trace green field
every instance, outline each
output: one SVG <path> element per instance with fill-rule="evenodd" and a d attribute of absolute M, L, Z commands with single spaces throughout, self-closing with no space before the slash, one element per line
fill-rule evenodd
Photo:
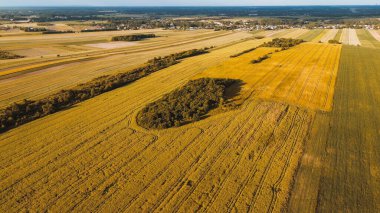
<path fill-rule="evenodd" d="M 356 30 L 358 37 L 360 40 L 363 47 L 376 48 L 380 48 L 380 42 L 374 38 L 368 30 L 363 29 L 359 29 L 357 30 Z"/>
<path fill-rule="evenodd" d="M 298 37 L 298 39 L 303 39 L 305 41 L 311 41 L 318 37 L 318 36 L 324 32 L 324 30 L 322 29 L 313 29 L 315 30 L 310 30 L 310 31 Z"/>
<path fill-rule="evenodd" d="M 341 29 L 340 28 L 337 34 L 336 33 L 334 40 L 339 41 L 341 37 L 342 33 L 343 30 Z"/>
<path fill-rule="evenodd" d="M 335 93 L 333 109 L 331 113 L 321 113 L 317 114 L 310 137 L 306 144 L 305 151 L 296 179 L 289 205 L 290 212 L 329 212 L 333 210 L 339 212 L 380 212 L 380 155 L 378 151 L 380 147 L 380 71 L 380 50 L 376 49 L 350 46 L 343 46 Z"/>

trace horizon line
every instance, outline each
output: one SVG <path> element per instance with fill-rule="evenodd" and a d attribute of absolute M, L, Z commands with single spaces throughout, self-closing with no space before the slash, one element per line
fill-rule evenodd
<path fill-rule="evenodd" d="M 13 8 L 34 7 L 292 7 L 296 6 L 299 7 L 306 6 L 304 7 L 311 6 L 380 6 L 377 2 L 376 4 L 317 4 L 313 5 L 315 4 L 306 5 L 308 4 L 281 5 L 220 5 L 168 5 L 163 5 L 165 6 L 157 5 L 129 5 L 131 6 L 123 5 L 26 5 L 24 6 L 16 5 L 0 6 L 0 8 Z"/>

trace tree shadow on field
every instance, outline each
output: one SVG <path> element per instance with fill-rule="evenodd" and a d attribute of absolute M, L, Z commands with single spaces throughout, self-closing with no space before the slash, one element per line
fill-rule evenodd
<path fill-rule="evenodd" d="M 234 102 L 235 98 L 239 96 L 241 93 L 242 88 L 246 83 L 243 81 L 238 79 L 234 79 L 236 82 L 232 84 L 232 85 L 225 89 L 224 94 L 225 103 L 229 103 Z"/>
<path fill-rule="evenodd" d="M 71 106 L 68 106 L 64 107 L 57 111 L 51 114 L 54 114 L 60 112 L 66 111 L 74 108 L 77 108 L 79 103 L 75 104 Z"/>
<path fill-rule="evenodd" d="M 241 95 L 242 88 L 246 83 L 243 81 L 239 79 L 232 79 L 236 82 L 226 88 L 223 95 L 224 100 L 223 104 L 216 108 L 210 111 L 212 112 L 202 116 L 200 120 L 202 120 L 210 117 L 213 115 L 225 112 L 226 111 L 238 108 L 241 104 L 238 97 Z M 187 122 L 190 123 L 192 122 Z"/>

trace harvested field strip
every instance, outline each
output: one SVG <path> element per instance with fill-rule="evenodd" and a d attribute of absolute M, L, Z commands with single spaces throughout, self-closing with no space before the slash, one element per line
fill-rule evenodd
<path fill-rule="evenodd" d="M 361 45 L 361 43 L 358 37 L 355 29 L 349 29 L 349 44 L 351 45 L 358 46 L 356 45 Z"/>
<path fill-rule="evenodd" d="M 358 37 L 357 38 L 356 30 L 354 29 L 349 29 L 345 28 L 344 30 L 343 28 L 342 34 L 340 40 L 341 43 L 348 45 L 352 45 L 354 46 L 361 45 L 361 43 Z"/>
<path fill-rule="evenodd" d="M 301 39 L 305 41 L 314 41 L 314 39 L 319 39 L 316 42 L 320 40 L 320 35 L 325 31 L 321 29 L 312 29 L 314 30 L 310 30 L 306 33 L 301 35 L 302 36 L 297 37 L 297 39 Z"/>
<path fill-rule="evenodd" d="M 272 31 L 265 30 L 255 33 L 254 34 L 255 38 L 256 36 L 271 37 L 277 37 L 277 35 L 280 35 L 284 33 L 290 31 L 288 30 L 274 30 Z"/>
<path fill-rule="evenodd" d="M 370 31 L 363 29 L 357 29 L 357 35 L 361 42 L 361 44 L 363 47 L 374 48 L 380 48 L 380 40 L 376 40 L 376 38 L 370 32 Z"/>
<path fill-rule="evenodd" d="M 241 211 L 280 210 L 286 202 L 290 185 L 301 154 L 303 144 L 313 117 L 313 112 L 283 103 L 269 102 L 257 100 L 255 88 L 246 86 L 245 95 L 246 100 L 238 109 L 212 116 L 199 122 L 181 127 L 159 131 L 145 131 L 134 124 L 136 113 L 148 103 L 155 101 L 165 94 L 182 85 L 211 66 L 217 66 L 230 55 L 246 49 L 248 44 L 254 44 L 254 40 L 213 51 L 209 54 L 187 59 L 181 63 L 153 74 L 127 86 L 99 96 L 79 104 L 72 108 L 27 124 L 0 135 L 0 205 L 2 211 L 103 211 L 192 211 L 198 209 L 212 211 L 228 211 L 234 209 Z M 299 52 L 294 49 L 280 52 L 289 57 L 275 63 L 284 63 Z M 325 46 L 309 46 L 305 44 L 302 48 L 317 52 Z M 271 48 L 260 48 L 257 52 L 253 51 L 251 56 L 275 50 Z M 250 61 L 249 54 L 237 59 Z M 242 78 L 248 78 L 250 73 L 242 73 Z M 264 70 L 262 74 L 272 69 Z"/>
<path fill-rule="evenodd" d="M 112 36 L 123 35 L 127 35 L 139 33 L 155 33 L 162 35 L 170 33 L 169 31 L 165 31 L 160 29 L 156 29 L 152 30 L 148 30 L 128 31 L 117 31 L 99 32 L 89 33 L 67 34 L 61 34 L 39 35 L 33 36 L 32 40 L 30 36 L 22 36 L 4 37 L 0 37 L 0 47 L 4 49 L 10 49 L 30 47 L 36 46 L 40 46 L 52 44 L 67 45 L 78 45 L 82 44 L 91 43 L 101 42 L 109 40 Z M 201 34 L 208 31 L 199 31 Z M 177 34 L 180 35 L 180 33 Z"/>
<path fill-rule="evenodd" d="M 334 107 L 331 113 L 318 113 L 312 129 L 310 137 L 307 141 L 300 168 L 295 180 L 294 189 L 291 194 L 289 205 L 289 212 L 324 212 L 333 209 L 343 212 L 378 212 L 380 208 L 379 202 L 380 181 L 380 143 L 380 134 L 378 130 L 380 126 L 380 115 L 378 106 L 380 102 L 379 88 L 380 82 L 379 62 L 380 53 L 378 49 L 358 47 L 344 46 L 342 52 L 334 100 Z"/>
<path fill-rule="evenodd" d="M 374 38 L 378 41 L 380 42 L 380 31 L 372 30 L 368 30 L 371 34 L 373 37 Z"/>
<path fill-rule="evenodd" d="M 326 43 L 330 40 L 334 40 L 336 37 L 339 31 L 338 29 L 331 29 L 327 31 L 320 40 L 321 42 Z M 339 41 L 339 39 L 335 39 L 338 41 Z"/>
<path fill-rule="evenodd" d="M 278 35 L 275 36 L 279 38 L 281 37 L 282 38 L 294 38 L 294 39 L 299 37 L 309 32 L 309 30 L 305 29 L 297 29 L 295 30 L 290 31 L 292 32 L 287 32 L 281 33 Z"/>

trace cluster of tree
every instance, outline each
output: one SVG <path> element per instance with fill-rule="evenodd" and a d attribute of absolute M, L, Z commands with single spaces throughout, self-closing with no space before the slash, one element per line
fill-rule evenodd
<path fill-rule="evenodd" d="M 23 58 L 24 56 L 17 55 L 6 51 L 0 50 L 0 60 L 11 59 Z"/>
<path fill-rule="evenodd" d="M 157 36 L 154 34 L 135 34 L 133 35 L 116 36 L 115 36 L 110 40 L 115 41 L 138 41 L 148 38 L 154 38 Z"/>
<path fill-rule="evenodd" d="M 329 40 L 328 43 L 333 44 L 342 44 L 340 42 L 334 39 L 333 40 Z"/>
<path fill-rule="evenodd" d="M 254 64 L 259 63 L 265 60 L 270 58 L 270 56 L 271 55 L 267 54 L 263 56 L 262 56 L 257 59 L 252 60 L 252 61 L 250 62 Z"/>
<path fill-rule="evenodd" d="M 27 27 L 20 27 L 20 30 L 22 30 L 26 32 L 43 32 L 48 30 L 45 28 L 41 28 Z"/>
<path fill-rule="evenodd" d="M 45 116 L 71 106 L 75 104 L 111 90 L 121 87 L 148 75 L 152 73 L 173 65 L 179 63 L 179 60 L 182 59 L 206 53 L 208 48 L 203 49 L 196 49 L 182 52 L 163 57 L 159 57 L 148 61 L 146 65 L 140 67 L 128 72 L 121 73 L 114 75 L 102 76 L 94 79 L 86 83 L 78 85 L 77 87 L 67 90 L 63 90 L 55 94 L 39 100 L 25 100 L 20 103 L 14 103 L 4 109 L 5 110 L 0 111 L 0 132 L 5 131 L 9 129 L 23 124 L 28 122 Z"/>
<path fill-rule="evenodd" d="M 242 55 L 253 51 L 257 49 L 255 48 L 257 47 L 248 49 L 236 54 L 230 56 L 230 58 L 234 58 Z"/>
<path fill-rule="evenodd" d="M 303 42 L 305 42 L 301 39 L 283 38 L 276 38 L 269 42 L 265 42 L 264 44 L 260 45 L 260 47 L 274 47 L 286 49 L 297 45 Z"/>
<path fill-rule="evenodd" d="M 50 31 L 45 31 L 41 33 L 44 34 L 62 34 L 71 33 L 75 33 L 75 32 L 71 30 L 63 31 L 49 30 Z"/>
<path fill-rule="evenodd" d="M 149 104 L 139 112 L 136 118 L 138 124 L 145 128 L 152 129 L 161 129 L 184 125 L 184 124 L 200 120 L 204 116 L 211 110 L 221 106 L 225 100 L 225 89 L 237 82 L 237 80 L 229 79 L 220 79 L 203 78 L 189 81 L 186 85 L 167 94 L 161 99 Z"/>

